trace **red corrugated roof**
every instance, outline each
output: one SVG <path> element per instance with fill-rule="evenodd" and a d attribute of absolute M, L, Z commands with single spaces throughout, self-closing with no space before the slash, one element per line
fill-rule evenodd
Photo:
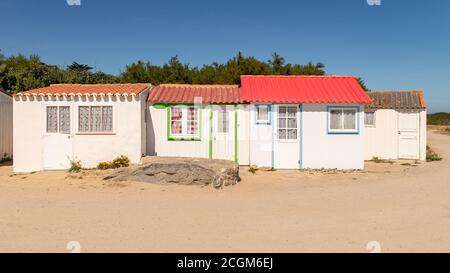
<path fill-rule="evenodd" d="M 95 94 L 132 94 L 137 95 L 151 86 L 151 84 L 137 83 L 135 84 L 53 84 L 49 86 L 41 88 L 34 89 L 16 94 L 16 96 L 20 96 L 41 95 L 75 95 L 80 94 L 84 95 Z"/>
<path fill-rule="evenodd" d="M 359 84 L 355 77 L 351 76 L 252 76 L 241 76 L 242 100 L 247 102 L 286 103 L 370 103 L 371 101 L 369 97 Z"/>
<path fill-rule="evenodd" d="M 153 88 L 150 93 L 148 99 L 149 102 L 179 103 L 194 103 L 196 97 L 199 98 L 201 97 L 202 103 L 237 103 L 241 102 L 241 92 L 238 85 L 222 85 L 182 84 L 162 84 Z"/>

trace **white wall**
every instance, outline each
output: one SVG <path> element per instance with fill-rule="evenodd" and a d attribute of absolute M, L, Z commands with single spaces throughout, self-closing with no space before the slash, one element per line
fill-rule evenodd
<path fill-rule="evenodd" d="M 426 156 L 427 136 L 427 112 L 426 110 L 422 110 L 421 112 L 420 110 L 420 131 L 419 129 L 420 135 L 419 145 L 420 153 L 419 151 L 420 156 L 420 160 L 424 161 L 426 160 Z"/>
<path fill-rule="evenodd" d="M 374 157 L 377 157 L 381 159 L 399 159 L 398 134 L 399 127 L 398 120 L 399 120 L 397 111 L 393 109 L 378 109 L 375 113 L 375 126 L 365 126 L 364 135 L 364 156 L 365 160 L 370 160 Z M 416 114 L 419 115 L 419 130 L 418 134 L 419 140 L 419 160 L 426 160 L 426 145 L 427 141 L 426 116 L 426 110 L 423 110 Z"/>
<path fill-rule="evenodd" d="M 273 121 L 273 115 L 274 105 L 270 105 L 271 109 L 270 116 L 270 124 L 256 124 L 256 105 L 251 103 L 250 108 L 250 165 L 255 165 L 259 167 L 272 167 L 272 141 L 273 133 L 272 129 Z"/>
<path fill-rule="evenodd" d="M 238 161 L 240 165 L 250 165 L 250 123 L 251 125 L 250 118 L 250 105 L 246 104 L 238 105 Z"/>
<path fill-rule="evenodd" d="M 363 136 L 364 132 L 363 119 L 364 106 L 357 104 L 303 104 L 302 107 L 302 161 L 302 167 L 315 169 L 326 168 L 349 169 L 364 169 L 364 153 Z M 327 134 L 327 106 L 359 106 L 359 134 Z"/>
<path fill-rule="evenodd" d="M 156 108 L 150 103 L 147 108 L 147 113 L 146 117 L 147 123 L 147 146 L 146 153 L 149 155 L 183 157 L 188 157 L 209 158 L 210 124 L 210 119 L 211 111 L 209 105 L 203 105 L 201 109 L 201 136 L 200 140 L 190 141 L 192 140 L 168 140 L 167 135 L 167 114 L 168 108 Z M 237 107 L 238 115 L 238 161 L 240 165 L 249 165 L 249 118 L 248 105 L 240 105 Z"/>
<path fill-rule="evenodd" d="M 4 93 L 0 92 L 0 159 L 2 159 L 6 153 L 6 156 L 12 156 L 13 150 L 13 105 L 12 98 Z"/>
<path fill-rule="evenodd" d="M 298 155 L 301 154 L 302 168 L 310 168 L 314 169 L 327 168 L 350 169 L 363 169 L 364 165 L 363 150 L 363 115 L 361 114 L 364 109 L 362 105 L 356 104 L 339 104 L 339 106 L 356 106 L 360 107 L 359 118 L 359 134 L 346 134 L 332 135 L 327 133 L 327 106 L 338 106 L 331 104 L 302 104 L 299 117 L 300 135 L 301 145 L 291 145 L 302 150 L 292 150 L 292 165 L 297 165 Z M 271 120 L 270 124 L 256 124 L 256 106 L 251 104 L 250 123 L 250 164 L 262 167 L 272 167 L 272 142 L 274 126 L 275 109 L 275 105 L 271 105 Z"/>
<path fill-rule="evenodd" d="M 132 163 L 138 163 L 142 154 L 142 135 L 141 131 L 144 126 L 142 117 L 141 102 L 145 95 L 134 97 L 112 96 L 111 98 L 105 97 L 78 97 L 70 98 L 54 97 L 50 98 L 46 97 L 14 97 L 14 172 L 27 172 L 43 170 L 43 137 L 45 130 L 45 104 L 58 105 L 58 99 L 71 106 L 71 136 L 73 148 L 73 158 L 81 161 L 82 166 L 88 168 L 95 167 L 99 162 L 112 160 L 116 156 L 127 155 Z M 95 106 L 98 105 L 113 105 L 113 134 L 78 134 L 78 106 Z"/>
<path fill-rule="evenodd" d="M 380 109 L 375 111 L 375 126 L 365 126 L 364 135 L 364 140 L 365 160 L 370 160 L 374 157 L 377 157 L 381 159 L 398 159 L 398 114 L 396 110 L 390 109 Z"/>
<path fill-rule="evenodd" d="M 209 133 L 210 111 L 208 107 L 204 107 L 200 110 L 201 112 L 201 141 L 191 141 L 167 140 L 167 127 L 168 123 L 167 118 L 167 112 L 169 108 L 155 108 L 152 103 L 148 105 L 147 120 L 147 154 L 150 155 L 164 156 L 185 157 L 209 158 Z"/>

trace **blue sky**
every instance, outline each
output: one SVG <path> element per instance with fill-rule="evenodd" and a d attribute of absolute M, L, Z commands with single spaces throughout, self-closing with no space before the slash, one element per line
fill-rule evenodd
<path fill-rule="evenodd" d="M 39 54 L 44 62 L 65 66 L 74 61 L 88 64 L 108 73 L 118 74 L 125 65 L 138 60 L 150 61 L 156 64 L 162 64 L 177 53 L 182 61 L 197 66 L 215 61 L 224 62 L 241 50 L 244 55 L 251 55 L 266 61 L 275 50 L 291 63 L 321 62 L 325 64 L 327 74 L 361 76 L 372 90 L 420 89 L 425 91 L 430 112 L 443 111 L 450 112 L 450 68 L 450 0 L 381 0 L 381 6 L 369 6 L 366 0 L 294 0 L 290 1 L 212 0 L 121 1 L 105 0 L 81 0 L 81 6 L 69 6 L 65 0 L 1 0 L 0 7 L 2 16 L 0 46 L 4 55 L 17 54 Z"/>

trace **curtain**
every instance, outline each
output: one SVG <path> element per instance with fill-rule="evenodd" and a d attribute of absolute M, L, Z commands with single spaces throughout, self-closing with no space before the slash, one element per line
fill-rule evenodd
<path fill-rule="evenodd" d="M 101 107 L 99 106 L 92 106 L 90 109 L 91 131 L 90 129 L 91 132 L 101 132 L 101 122 L 102 124 L 101 116 Z"/>
<path fill-rule="evenodd" d="M 257 120 L 262 121 L 268 121 L 269 119 L 268 110 L 268 106 L 266 105 L 258 105 L 257 108 Z"/>
<path fill-rule="evenodd" d="M 182 134 L 182 109 L 180 108 L 171 108 L 171 133 L 174 134 Z"/>
<path fill-rule="evenodd" d="M 331 110 L 330 113 L 330 129 L 343 129 L 342 126 L 342 110 Z"/>
<path fill-rule="evenodd" d="M 89 114 L 90 110 L 89 106 L 80 106 L 79 109 L 79 132 L 89 132 L 90 130 Z"/>
<path fill-rule="evenodd" d="M 58 108 L 55 106 L 49 106 L 46 108 L 47 112 L 47 133 L 56 133 L 58 130 Z"/>
<path fill-rule="evenodd" d="M 63 106 L 59 107 L 59 132 L 65 134 L 69 134 L 70 132 L 70 107 L 68 106 Z"/>
<path fill-rule="evenodd" d="M 355 110 L 344 110 L 344 129 L 356 129 L 355 116 Z"/>
<path fill-rule="evenodd" d="M 102 107 L 102 131 L 105 132 L 112 132 L 113 130 L 113 115 L 112 106 L 106 106 Z"/>

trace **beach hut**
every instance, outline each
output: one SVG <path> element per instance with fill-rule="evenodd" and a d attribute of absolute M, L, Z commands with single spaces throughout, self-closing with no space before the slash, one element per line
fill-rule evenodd
<path fill-rule="evenodd" d="M 125 155 L 134 163 L 138 163 L 146 148 L 145 111 L 146 101 L 151 84 L 55 84 L 47 87 L 30 90 L 16 94 L 13 101 L 14 107 L 13 123 L 14 129 L 14 172 L 27 172 L 43 170 L 50 170 L 69 169 L 71 161 L 80 161 L 83 167 L 94 167 L 100 162 L 109 161 L 118 156 Z"/>
<path fill-rule="evenodd" d="M 375 92 L 368 92 L 372 102 L 366 106 L 364 122 L 365 131 L 364 136 L 364 141 L 365 159 L 369 160 L 375 157 L 382 159 L 407 159 L 426 160 L 426 141 L 427 136 L 426 125 L 427 111 L 424 96 L 422 91 L 387 91 Z"/>
<path fill-rule="evenodd" d="M 13 148 L 13 104 L 11 95 L 0 89 L 0 162 L 12 158 Z"/>

